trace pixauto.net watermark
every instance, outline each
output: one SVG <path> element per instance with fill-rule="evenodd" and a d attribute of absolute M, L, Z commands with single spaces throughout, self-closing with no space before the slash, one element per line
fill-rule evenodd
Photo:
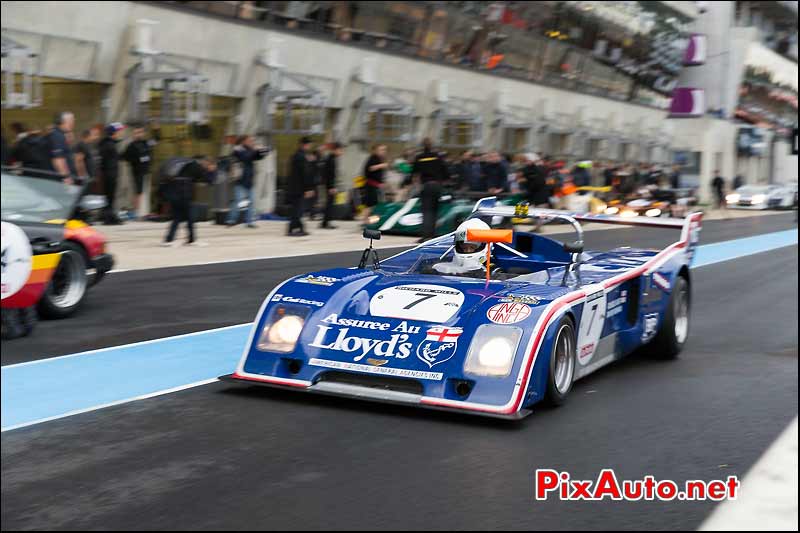
<path fill-rule="evenodd" d="M 724 480 L 690 480 L 680 483 L 670 480 L 658 480 L 649 475 L 642 479 L 618 481 L 613 469 L 602 469 L 595 480 L 573 480 L 568 472 L 560 472 L 550 469 L 539 469 L 535 471 L 534 486 L 534 496 L 536 500 L 546 500 L 552 497 L 567 501 L 600 501 L 606 499 L 617 501 L 671 501 L 675 500 L 686 501 L 708 500 L 712 501 L 733 500 L 737 498 L 740 484 L 737 476 L 729 476 Z"/>

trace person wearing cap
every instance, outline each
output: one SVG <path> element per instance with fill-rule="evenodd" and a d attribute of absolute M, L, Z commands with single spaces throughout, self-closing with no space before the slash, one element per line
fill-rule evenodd
<path fill-rule="evenodd" d="M 288 204 L 290 219 L 287 231 L 287 236 L 304 236 L 308 235 L 304 228 L 301 218 L 303 213 L 305 199 L 313 197 L 312 173 L 310 172 L 307 154 L 311 147 L 311 138 L 302 136 L 298 144 L 298 149 L 292 157 L 290 163 L 290 175 L 287 187 L 286 200 Z"/>
<path fill-rule="evenodd" d="M 343 149 L 342 145 L 338 142 L 332 142 L 329 147 L 329 152 L 323 164 L 321 173 L 324 187 L 326 192 L 326 199 L 323 218 L 320 228 L 325 229 L 335 229 L 336 227 L 331 224 L 333 213 L 334 202 L 337 191 L 336 187 L 337 183 L 337 166 L 338 158 L 342 155 Z"/>
<path fill-rule="evenodd" d="M 100 161 L 99 165 L 100 171 L 103 181 L 103 190 L 107 201 L 107 205 L 104 214 L 104 223 L 107 225 L 118 225 L 123 223 L 117 215 L 114 207 L 119 173 L 119 164 L 120 156 L 117 146 L 125 126 L 118 122 L 114 122 L 105 127 L 105 134 L 98 146 Z"/>
<path fill-rule="evenodd" d="M 54 127 L 48 135 L 48 145 L 50 165 L 50 170 L 62 176 L 65 183 L 72 183 L 78 173 L 75 165 L 74 156 L 66 135 L 72 132 L 75 122 L 74 114 L 67 111 L 57 113 L 54 123 Z"/>

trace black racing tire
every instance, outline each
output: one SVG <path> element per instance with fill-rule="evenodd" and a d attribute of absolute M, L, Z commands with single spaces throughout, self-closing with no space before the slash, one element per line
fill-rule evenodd
<path fill-rule="evenodd" d="M 61 258 L 51 281 L 38 304 L 38 310 L 41 317 L 49 319 L 59 319 L 69 317 L 78 309 L 84 300 L 89 285 L 86 271 L 88 262 L 86 253 L 82 246 L 76 243 L 67 241 L 63 245 L 63 250 Z"/>
<path fill-rule="evenodd" d="M 576 349 L 576 334 L 574 324 L 570 317 L 564 315 L 558 324 L 550 357 L 545 402 L 551 406 L 558 406 L 565 403 L 574 383 L 574 377 L 577 364 Z"/>
<path fill-rule="evenodd" d="M 690 283 L 682 276 L 677 276 L 673 287 L 661 327 L 656 335 L 650 343 L 651 351 L 657 357 L 663 359 L 676 359 L 685 346 L 689 333 L 691 301 Z"/>

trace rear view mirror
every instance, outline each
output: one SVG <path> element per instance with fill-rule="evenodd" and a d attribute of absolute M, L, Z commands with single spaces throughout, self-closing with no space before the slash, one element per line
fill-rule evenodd
<path fill-rule="evenodd" d="M 381 232 L 378 230 L 363 229 L 363 237 L 366 239 L 380 240 L 381 236 Z"/>

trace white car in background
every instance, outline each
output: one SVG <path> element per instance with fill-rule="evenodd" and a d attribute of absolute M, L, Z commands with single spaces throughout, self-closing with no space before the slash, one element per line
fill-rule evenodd
<path fill-rule="evenodd" d="M 728 208 L 747 209 L 782 209 L 791 208 L 795 206 L 797 201 L 797 182 L 792 183 L 765 185 L 746 185 L 736 189 L 733 193 L 726 195 L 726 200 Z"/>

